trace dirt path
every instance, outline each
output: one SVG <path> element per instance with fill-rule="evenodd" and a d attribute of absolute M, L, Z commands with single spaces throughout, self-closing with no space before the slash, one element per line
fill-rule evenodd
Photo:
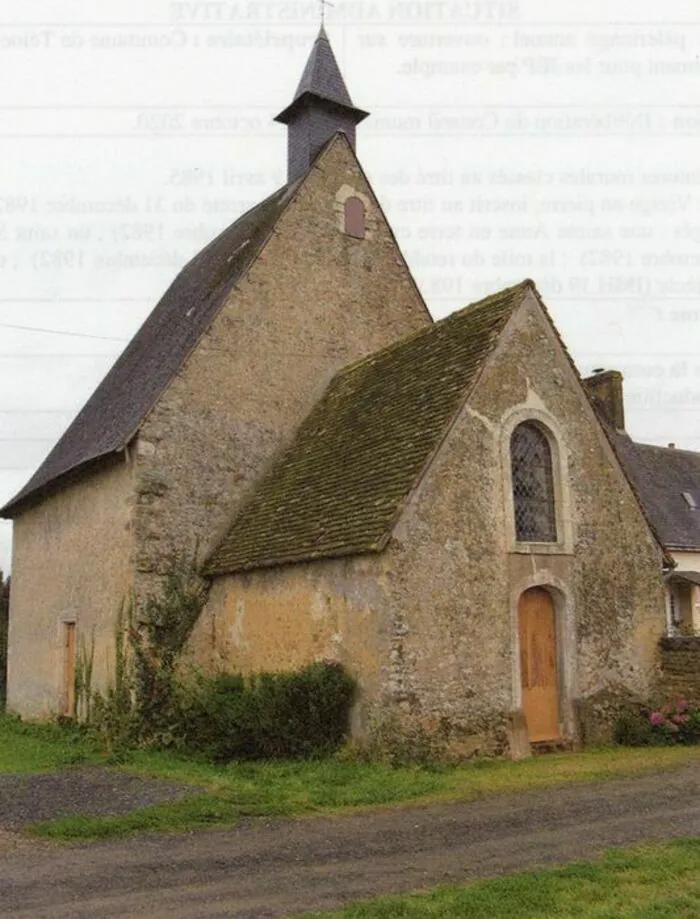
<path fill-rule="evenodd" d="M 26 825 L 66 815 L 108 816 L 122 814 L 184 796 L 197 794 L 198 790 L 192 786 L 136 776 L 97 766 L 82 766 L 41 774 L 0 774 L 0 832 L 19 829 Z"/>
<path fill-rule="evenodd" d="M 172 836 L 152 836 L 122 842 L 11 851 L 2 856 L 0 867 L 0 915 L 16 918 L 75 919 L 148 916 L 152 919 L 273 919 L 309 910 L 336 907 L 351 899 L 460 881 L 593 856 L 611 845 L 700 834 L 700 777 L 694 765 L 671 773 L 484 800 L 467 804 L 445 804 L 339 817 L 245 823 L 231 830 Z"/>

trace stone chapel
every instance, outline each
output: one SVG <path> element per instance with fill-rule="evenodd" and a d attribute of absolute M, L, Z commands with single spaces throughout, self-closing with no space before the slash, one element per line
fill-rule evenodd
<path fill-rule="evenodd" d="M 25 487 L 1 511 L 14 522 L 7 708 L 33 719 L 71 710 L 76 648 L 94 636 L 94 683 L 100 689 L 112 679 L 116 620 L 124 597 L 154 591 L 173 551 L 198 551 L 210 598 L 190 637 L 189 651 L 202 666 L 246 672 L 295 668 L 317 659 L 342 660 L 361 687 L 351 729 L 360 741 L 385 717 L 440 731 L 467 753 L 514 750 L 518 743 L 575 742 L 601 693 L 646 695 L 657 677 L 657 643 L 665 628 L 663 567 L 669 560 L 534 283 L 528 279 L 434 323 L 356 153 L 356 130 L 369 113 L 354 105 L 322 27 L 291 102 L 277 117 L 289 137 L 286 184 L 236 220 L 184 267 L 92 396 Z"/>

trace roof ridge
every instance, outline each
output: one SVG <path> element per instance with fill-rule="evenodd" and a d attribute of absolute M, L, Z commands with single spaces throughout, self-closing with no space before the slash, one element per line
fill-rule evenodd
<path fill-rule="evenodd" d="M 674 454 L 685 453 L 700 458 L 700 451 L 692 450 L 687 448 L 666 446 L 659 444 L 653 444 L 634 440 L 630 435 L 625 432 L 630 439 L 631 443 L 636 447 L 650 448 L 660 450 L 673 452 Z"/>

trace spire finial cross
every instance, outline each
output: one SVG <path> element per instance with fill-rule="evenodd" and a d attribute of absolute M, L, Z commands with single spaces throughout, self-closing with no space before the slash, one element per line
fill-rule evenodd
<path fill-rule="evenodd" d="M 320 6 L 320 10 L 321 24 L 322 28 L 325 24 L 325 10 L 326 6 L 334 7 L 332 6 L 336 5 L 328 0 L 319 0 Z"/>

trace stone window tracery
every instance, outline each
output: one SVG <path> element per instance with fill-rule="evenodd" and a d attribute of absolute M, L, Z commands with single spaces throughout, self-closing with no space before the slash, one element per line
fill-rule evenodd
<path fill-rule="evenodd" d="M 538 424 L 527 421 L 516 426 L 511 436 L 510 447 L 513 501 L 516 537 L 517 542 L 557 542 L 556 513 L 552 453 L 548 438 Z"/>

